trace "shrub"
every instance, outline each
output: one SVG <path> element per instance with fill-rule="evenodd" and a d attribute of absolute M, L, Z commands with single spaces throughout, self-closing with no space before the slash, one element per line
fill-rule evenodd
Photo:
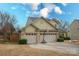
<path fill-rule="evenodd" d="M 58 37 L 57 42 L 64 42 L 64 38 L 59 38 Z"/>
<path fill-rule="evenodd" d="M 27 44 L 27 39 L 20 39 L 19 42 L 19 44 Z"/>
<path fill-rule="evenodd" d="M 63 38 L 65 37 L 60 35 L 59 38 Z"/>
<path fill-rule="evenodd" d="M 42 42 L 40 43 L 47 43 L 44 41 Z"/>
<path fill-rule="evenodd" d="M 65 37 L 64 40 L 70 40 L 70 37 Z"/>

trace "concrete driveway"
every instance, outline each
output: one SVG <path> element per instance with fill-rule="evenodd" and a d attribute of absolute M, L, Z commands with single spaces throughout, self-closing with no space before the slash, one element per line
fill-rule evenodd
<path fill-rule="evenodd" d="M 64 53 L 72 54 L 79 55 L 79 45 L 70 44 L 62 42 L 54 42 L 56 43 L 51 43 L 39 44 L 33 44 L 29 46 L 33 48 L 42 49 L 49 50 L 56 51 Z"/>

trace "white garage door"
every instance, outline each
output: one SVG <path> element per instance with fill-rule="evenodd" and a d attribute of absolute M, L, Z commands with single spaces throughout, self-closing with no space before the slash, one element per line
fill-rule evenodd
<path fill-rule="evenodd" d="M 56 42 L 56 35 L 50 34 L 52 35 L 44 35 L 44 40 L 47 42 Z"/>
<path fill-rule="evenodd" d="M 26 37 L 27 39 L 27 43 L 36 43 L 36 35 L 34 34 L 30 34 L 28 35 L 27 33 Z"/>

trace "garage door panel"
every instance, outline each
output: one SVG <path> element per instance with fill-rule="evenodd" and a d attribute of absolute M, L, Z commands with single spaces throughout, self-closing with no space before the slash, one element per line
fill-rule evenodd
<path fill-rule="evenodd" d="M 27 41 L 27 43 L 36 43 L 36 35 L 26 35 Z"/>
<path fill-rule="evenodd" d="M 56 35 L 45 35 L 44 38 L 45 41 L 48 42 L 55 42 L 56 40 Z"/>

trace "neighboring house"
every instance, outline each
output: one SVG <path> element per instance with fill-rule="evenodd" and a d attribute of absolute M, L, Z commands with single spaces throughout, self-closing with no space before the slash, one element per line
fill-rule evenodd
<path fill-rule="evenodd" d="M 0 40 L 7 41 L 17 41 L 19 37 L 19 35 L 16 31 L 14 27 L 11 23 L 6 23 L 0 30 Z"/>
<path fill-rule="evenodd" d="M 14 26 L 10 23 L 6 23 L 3 27 L 2 30 L 3 32 L 10 33 L 14 32 L 15 30 Z"/>
<path fill-rule="evenodd" d="M 73 21 L 70 26 L 70 34 L 71 40 L 75 41 L 73 40 L 79 40 L 79 19 L 77 19 Z"/>
<path fill-rule="evenodd" d="M 23 28 L 21 34 L 21 38 L 23 38 L 27 39 L 27 43 L 35 43 L 48 42 L 56 42 L 56 41 L 59 36 L 58 33 L 59 35 L 57 27 L 60 22 L 59 21 L 55 19 L 49 20 L 42 17 L 34 17 L 36 18 L 32 17 L 29 17 L 25 27 Z"/>

